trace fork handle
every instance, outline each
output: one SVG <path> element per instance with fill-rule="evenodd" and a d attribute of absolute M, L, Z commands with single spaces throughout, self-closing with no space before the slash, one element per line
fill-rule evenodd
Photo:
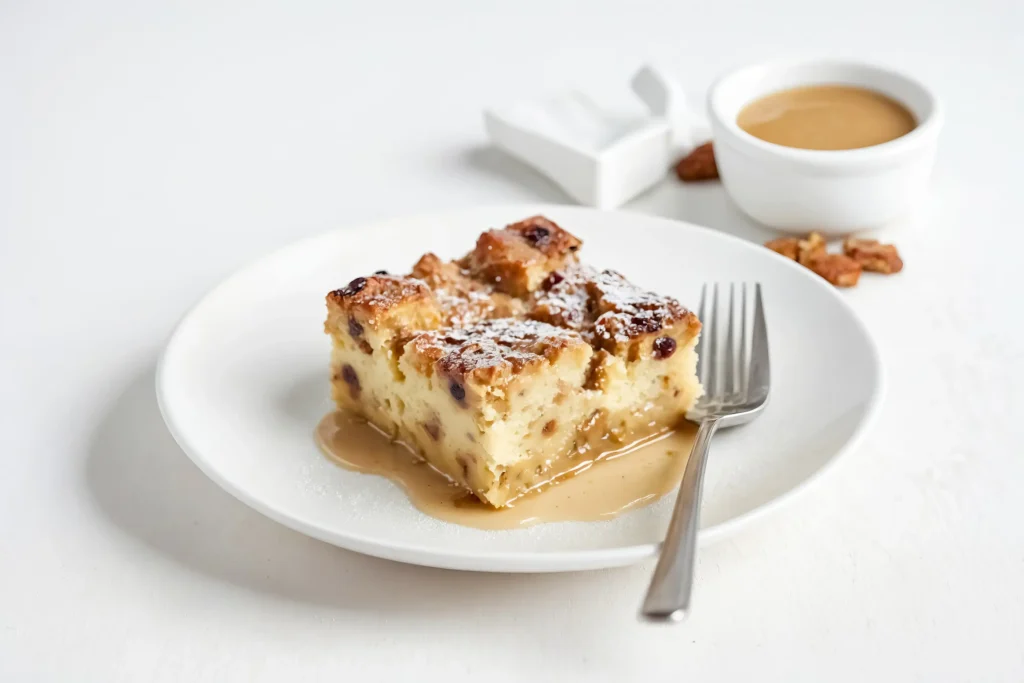
<path fill-rule="evenodd" d="M 719 418 L 709 418 L 701 422 L 680 485 L 672 516 L 657 565 L 641 610 L 641 617 L 648 621 L 659 622 L 673 622 L 683 620 L 689 611 L 693 582 L 702 488 L 710 442 L 718 427 Z"/>

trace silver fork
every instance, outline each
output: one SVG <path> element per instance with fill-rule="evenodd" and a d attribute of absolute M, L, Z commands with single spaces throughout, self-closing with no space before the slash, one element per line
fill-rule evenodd
<path fill-rule="evenodd" d="M 704 326 L 698 348 L 697 372 L 706 392 L 686 418 L 700 424 L 685 470 L 661 554 L 641 610 L 641 618 L 656 622 L 677 622 L 689 613 L 693 581 L 702 487 L 711 438 L 720 427 L 730 427 L 750 422 L 760 414 L 768 401 L 770 381 L 768 342 L 760 284 L 754 285 L 752 337 L 748 337 L 748 289 L 745 283 L 740 286 L 740 300 L 737 306 L 735 284 L 730 284 L 724 350 L 717 331 L 722 316 L 719 306 L 719 288 L 716 283 L 712 289 L 710 309 L 707 305 L 707 285 L 703 288 L 698 316 Z M 735 323 L 739 307 L 739 330 Z"/>

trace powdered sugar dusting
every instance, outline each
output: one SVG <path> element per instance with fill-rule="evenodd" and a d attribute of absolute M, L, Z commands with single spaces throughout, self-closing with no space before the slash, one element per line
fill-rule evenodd
<path fill-rule="evenodd" d="M 515 373 L 521 371 L 526 365 L 545 361 L 551 354 L 570 347 L 585 344 L 583 338 L 577 333 L 538 321 L 501 318 L 478 323 L 464 328 L 450 328 L 424 333 L 414 341 L 416 347 L 422 354 L 433 350 L 438 357 L 437 366 L 444 373 L 453 376 L 465 376 L 480 370 L 489 369 Z"/>
<path fill-rule="evenodd" d="M 531 317 L 580 331 L 592 344 L 603 346 L 602 342 L 625 342 L 642 335 L 656 332 L 686 316 L 689 312 L 674 299 L 641 289 L 627 280 L 620 274 L 611 270 L 598 271 L 588 266 L 580 265 L 559 273 L 559 278 L 549 279 L 550 286 L 535 293 Z"/>

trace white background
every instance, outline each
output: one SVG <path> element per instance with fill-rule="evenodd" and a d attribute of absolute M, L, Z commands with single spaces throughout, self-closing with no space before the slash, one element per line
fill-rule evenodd
<path fill-rule="evenodd" d="M 1022 316 L 1024 157 L 1024 10 L 1019 2 L 771 1 L 727 2 L 467 2 L 392 3 L 3 3 L 0 27 L 0 681 L 527 680 L 838 681 L 1024 681 L 1024 361 Z M 259 516 L 208 482 L 174 444 L 159 418 L 153 392 L 154 360 L 178 317 L 207 289 L 245 262 L 287 242 L 336 226 L 424 210 L 513 201 L 569 201 L 542 177 L 485 146 L 480 108 L 572 84 L 615 89 L 650 57 L 678 74 L 698 102 L 714 77 L 735 64 L 797 53 L 849 56 L 887 63 L 918 76 L 944 97 L 948 114 L 929 206 L 886 233 L 903 251 L 908 268 L 895 278 L 868 278 L 847 296 L 878 337 L 890 380 L 884 414 L 861 446 L 793 504 L 701 554 L 695 614 L 684 626 L 654 629 L 636 623 L 635 612 L 652 565 L 584 574 L 537 576 L 475 575 L 417 568 L 366 558 L 306 538 Z M 702 223 L 760 240 L 770 235 L 738 215 L 718 185 L 684 187 L 669 179 L 632 208 Z"/>

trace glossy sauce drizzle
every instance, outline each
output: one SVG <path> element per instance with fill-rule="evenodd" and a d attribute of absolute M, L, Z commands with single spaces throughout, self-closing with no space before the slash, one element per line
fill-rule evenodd
<path fill-rule="evenodd" d="M 333 461 L 350 470 L 387 477 L 401 487 L 415 506 L 426 514 L 448 522 L 489 530 L 510 529 L 548 522 L 605 520 L 653 502 L 675 489 L 681 479 L 697 427 L 686 423 L 679 428 L 604 454 L 596 461 L 586 462 L 555 480 L 516 499 L 505 508 L 495 509 L 483 503 L 417 457 L 400 442 L 394 442 L 361 419 L 342 412 L 333 412 L 324 417 L 316 429 L 316 439 L 321 448 Z"/>

